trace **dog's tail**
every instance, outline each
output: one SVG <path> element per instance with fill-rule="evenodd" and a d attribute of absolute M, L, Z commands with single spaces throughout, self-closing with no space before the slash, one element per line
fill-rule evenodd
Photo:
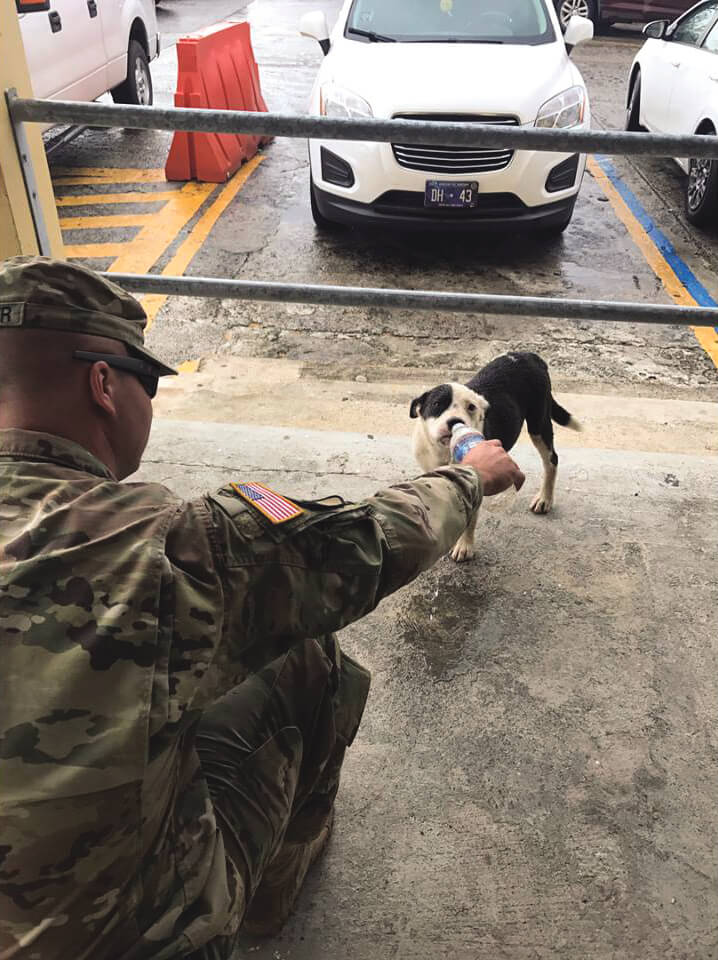
<path fill-rule="evenodd" d="M 558 404 L 552 395 L 551 400 L 551 419 L 561 426 L 577 431 L 581 431 L 582 427 L 579 421 L 575 418 L 566 410 Z"/>

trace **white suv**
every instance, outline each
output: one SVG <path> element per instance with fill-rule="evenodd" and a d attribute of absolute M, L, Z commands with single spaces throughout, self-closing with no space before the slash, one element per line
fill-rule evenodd
<path fill-rule="evenodd" d="M 589 99 L 582 77 L 568 55 L 571 46 L 594 35 L 591 21 L 574 16 L 563 38 L 553 2 L 537 0 L 346 0 L 330 37 L 323 12 L 305 13 L 299 30 L 318 41 L 326 55 L 314 84 L 310 112 L 330 117 L 461 121 L 512 126 L 587 129 L 590 123 Z M 310 140 L 311 206 L 318 227 L 335 222 L 450 228 L 538 226 L 552 231 L 561 231 L 569 224 L 585 167 L 585 157 L 576 153 L 468 147 L 450 147 L 344 141 Z"/>
<path fill-rule="evenodd" d="M 150 106 L 153 98 L 149 61 L 159 54 L 159 38 L 154 0 L 52 0 L 15 0 L 34 94 L 42 99 L 82 100 L 91 101 L 109 91 L 116 102 Z"/>

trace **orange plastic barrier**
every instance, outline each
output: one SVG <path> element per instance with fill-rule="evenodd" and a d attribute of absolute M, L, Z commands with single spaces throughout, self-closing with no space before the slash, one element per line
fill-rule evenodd
<path fill-rule="evenodd" d="M 174 106 L 182 107 L 241 110 L 266 112 L 267 108 L 261 92 L 258 69 L 251 44 L 249 23 L 221 23 L 179 40 L 177 45 L 178 63 L 178 81 Z M 204 182 L 224 182 L 246 161 L 256 153 L 259 146 L 273 138 L 249 135 L 175 132 L 165 167 L 166 179 L 182 181 L 193 179 Z"/>

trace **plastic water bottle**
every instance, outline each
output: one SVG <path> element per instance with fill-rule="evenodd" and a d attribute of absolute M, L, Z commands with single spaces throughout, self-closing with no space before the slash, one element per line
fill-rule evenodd
<path fill-rule="evenodd" d="M 478 431 L 462 423 L 455 423 L 452 428 L 450 443 L 450 449 L 452 461 L 456 463 L 460 463 L 471 448 L 484 441 L 485 437 Z"/>

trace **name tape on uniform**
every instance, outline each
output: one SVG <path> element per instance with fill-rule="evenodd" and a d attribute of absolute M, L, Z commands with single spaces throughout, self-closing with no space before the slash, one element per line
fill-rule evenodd
<path fill-rule="evenodd" d="M 13 327 L 22 325 L 24 317 L 24 302 L 6 302 L 0 304 L 0 327 Z"/>
<path fill-rule="evenodd" d="M 290 500 L 274 492 L 263 484 L 257 482 L 243 483 L 233 483 L 229 484 L 235 492 L 257 509 L 273 523 L 278 524 L 285 522 L 302 514 L 304 510 Z"/>

